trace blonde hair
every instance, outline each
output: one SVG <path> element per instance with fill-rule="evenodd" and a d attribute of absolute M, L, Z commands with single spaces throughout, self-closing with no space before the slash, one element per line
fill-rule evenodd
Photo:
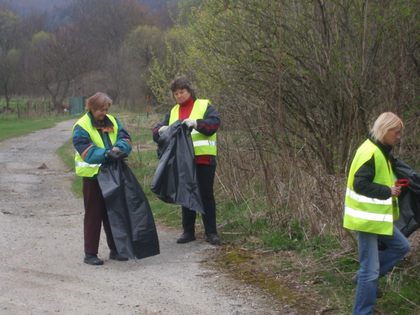
<path fill-rule="evenodd" d="M 101 109 L 105 107 L 109 108 L 112 104 L 112 99 L 106 94 L 102 92 L 98 92 L 86 99 L 86 110 L 91 111 L 95 111 L 99 109 Z"/>
<path fill-rule="evenodd" d="M 374 139 L 378 141 L 382 142 L 385 135 L 389 130 L 400 127 L 401 129 L 405 127 L 401 119 L 395 114 L 391 112 L 385 112 L 381 114 L 378 117 L 375 121 L 371 130 L 371 134 Z"/>

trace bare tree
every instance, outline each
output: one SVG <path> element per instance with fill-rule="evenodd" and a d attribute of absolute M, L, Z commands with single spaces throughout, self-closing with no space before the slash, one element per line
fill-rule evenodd
<path fill-rule="evenodd" d="M 154 58 L 160 58 L 164 50 L 163 32 L 156 27 L 145 25 L 140 25 L 131 32 L 124 45 L 125 53 L 124 58 L 126 65 L 128 68 L 125 74 L 126 83 L 125 85 L 127 89 L 126 96 L 132 99 L 131 104 L 142 103 L 151 106 L 151 104 L 156 102 L 152 92 L 147 84 L 150 76 L 149 68 L 150 68 Z"/>
<path fill-rule="evenodd" d="M 139 25 L 151 23 L 150 16 L 147 9 L 134 0 L 76 0 L 71 8 L 70 19 L 71 23 L 84 31 L 80 35 L 80 40 L 84 42 L 96 55 L 102 71 L 106 79 L 104 83 L 114 96 L 114 101 L 117 101 L 125 86 L 124 78 L 126 75 L 125 70 L 127 69 L 124 64 L 122 47 L 124 42 L 131 31 Z"/>
<path fill-rule="evenodd" d="M 54 34 L 50 34 L 43 32 L 35 34 L 31 46 L 31 54 L 28 58 L 27 62 L 28 66 L 27 71 L 31 75 L 33 82 L 42 87 L 51 97 L 52 104 L 55 110 L 60 111 L 64 100 L 68 95 L 69 88 L 72 81 L 93 70 L 98 67 L 95 56 L 89 48 L 80 39 L 80 29 L 67 26 L 60 29 Z"/>
<path fill-rule="evenodd" d="M 0 90 L 6 101 L 6 110 L 9 110 L 10 99 L 16 80 L 21 53 L 17 48 L 16 38 L 20 22 L 19 18 L 16 14 L 9 10 L 0 8 Z"/>

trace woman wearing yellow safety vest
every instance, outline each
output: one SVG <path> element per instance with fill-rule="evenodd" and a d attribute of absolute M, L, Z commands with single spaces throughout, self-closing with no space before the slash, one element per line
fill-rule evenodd
<path fill-rule="evenodd" d="M 191 136 L 194 148 L 197 179 L 204 208 L 205 213 L 202 217 L 206 236 L 206 241 L 213 245 L 220 245 L 220 240 L 217 233 L 216 222 L 216 207 L 213 188 L 216 166 L 216 156 L 217 152 L 216 133 L 220 124 L 219 114 L 207 99 L 197 99 L 190 82 L 185 77 L 181 77 L 174 80 L 171 84 L 171 90 L 177 104 L 165 115 L 164 119 L 152 129 L 154 142 L 158 142 L 159 136 L 172 124 L 177 121 L 181 121 L 192 129 Z M 182 216 L 183 234 L 177 239 L 177 243 L 187 243 L 195 240 L 195 228 L 196 212 L 182 206 Z"/>
<path fill-rule="evenodd" d="M 129 135 L 123 128 L 119 120 L 107 113 L 112 101 L 106 94 L 99 92 L 87 99 L 86 106 L 88 112 L 79 119 L 75 124 L 73 128 L 73 145 L 76 150 L 75 157 L 75 165 L 76 175 L 83 177 L 83 193 L 85 213 L 84 220 L 84 247 L 85 255 L 84 262 L 91 265 L 102 265 L 104 261 L 97 257 L 101 228 L 101 224 L 103 224 L 110 252 L 109 258 L 114 260 L 125 261 L 129 259 L 118 254 L 113 238 L 103 196 L 98 181 L 96 177 L 100 169 L 101 164 L 128 155 L 131 151 L 131 139 Z"/>
<path fill-rule="evenodd" d="M 360 268 L 354 280 L 357 281 L 353 314 L 373 314 L 378 291 L 377 285 L 379 277 L 384 275 L 388 272 L 408 253 L 410 245 L 405 236 L 397 229 L 393 223 L 399 216 L 398 199 L 402 189 L 394 184 L 396 177 L 393 170 L 391 150 L 400 140 L 403 127 L 403 123 L 398 116 L 390 112 L 384 112 L 377 118 L 371 130 L 371 135 L 358 149 L 352 162 L 349 173 L 346 192 L 344 218 L 344 227 L 358 232 L 358 247 Z M 385 246 L 385 249 L 378 249 L 378 241 Z"/>

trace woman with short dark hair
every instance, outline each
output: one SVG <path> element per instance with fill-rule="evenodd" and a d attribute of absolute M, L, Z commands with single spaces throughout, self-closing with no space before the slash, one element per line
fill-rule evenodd
<path fill-rule="evenodd" d="M 220 239 L 217 232 L 216 223 L 216 207 L 213 188 L 216 166 L 217 145 L 216 140 L 216 133 L 220 124 L 220 119 L 218 113 L 209 100 L 196 98 L 194 90 L 189 80 L 184 77 L 180 77 L 173 80 L 170 86 L 176 105 L 168 112 L 160 123 L 156 124 L 152 131 L 154 141 L 158 142 L 159 138 L 168 127 L 177 121 L 181 121 L 191 129 L 191 136 L 194 148 L 195 160 L 198 184 L 205 213 L 202 217 L 206 237 L 206 241 L 213 245 L 220 245 Z M 182 207 L 182 216 L 183 234 L 177 239 L 177 243 L 187 243 L 195 240 L 195 228 L 196 212 L 188 208 Z"/>

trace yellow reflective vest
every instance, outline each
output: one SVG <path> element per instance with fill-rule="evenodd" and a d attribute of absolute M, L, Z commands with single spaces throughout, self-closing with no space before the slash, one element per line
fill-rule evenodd
<path fill-rule="evenodd" d="M 217 137 L 215 132 L 212 136 L 207 136 L 193 129 L 191 133 L 195 156 L 204 155 L 217 155 Z M 209 104 L 209 100 L 203 99 L 197 99 L 194 103 L 192 111 L 189 117 L 191 119 L 197 120 L 198 119 L 203 119 L 206 111 Z M 176 104 L 172 109 L 170 113 L 169 124 L 170 125 L 179 120 L 179 111 L 180 105 Z"/>
<path fill-rule="evenodd" d="M 100 148 L 105 148 L 105 145 L 101 136 L 99 132 L 92 124 L 90 116 L 89 117 L 88 112 L 77 121 L 73 127 L 73 130 L 78 125 L 87 131 L 94 145 Z M 75 155 L 75 167 L 76 175 L 83 177 L 94 177 L 99 171 L 101 164 L 90 164 L 84 161 L 80 155 L 76 150 Z M 107 116 L 110 120 L 114 126 L 113 131 L 108 134 L 112 145 L 114 145 L 117 139 L 118 131 L 118 124 L 115 118 L 107 113 Z"/>
<path fill-rule="evenodd" d="M 372 182 L 391 187 L 393 186 L 395 176 L 394 175 L 390 164 L 378 146 L 368 139 L 359 147 L 352 162 L 348 179 L 345 200 L 345 205 L 343 225 L 347 229 L 385 235 L 393 235 L 393 221 L 397 219 L 399 215 L 398 203 L 396 198 L 392 197 L 385 200 L 372 198 L 356 193 L 353 187 L 355 175 L 361 166 L 374 157 L 375 167 L 375 176 Z"/>

